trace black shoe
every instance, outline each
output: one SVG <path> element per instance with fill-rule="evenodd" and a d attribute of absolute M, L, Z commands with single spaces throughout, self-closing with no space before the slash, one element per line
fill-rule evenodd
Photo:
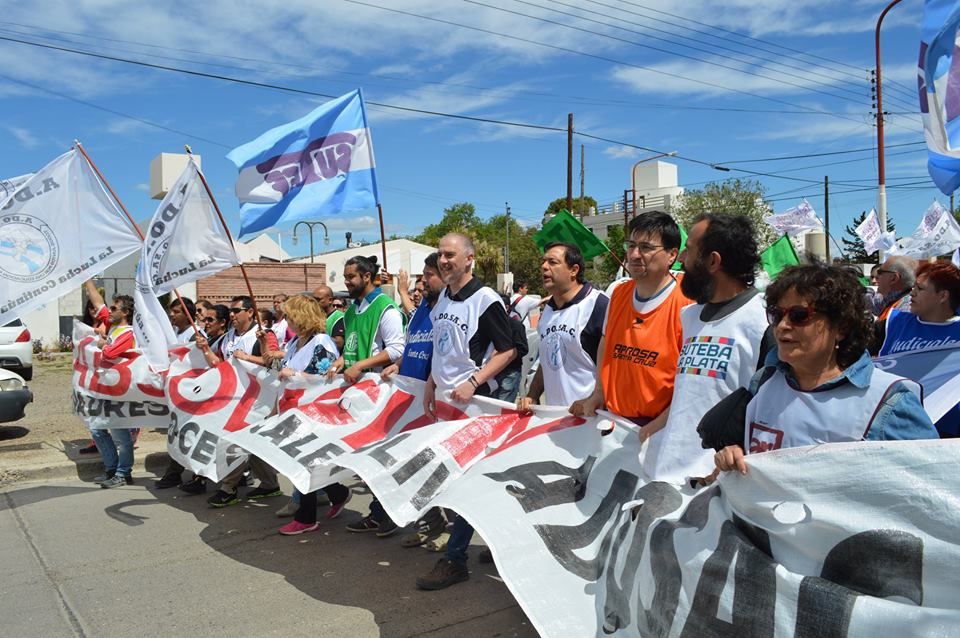
<path fill-rule="evenodd" d="M 490 564 L 494 562 L 492 553 L 490 549 L 484 549 L 479 552 L 478 557 L 478 562 L 485 564 Z"/>
<path fill-rule="evenodd" d="M 242 474 L 238 483 L 238 487 L 244 487 L 248 486 L 252 484 L 252 479 L 250 471 L 246 471 Z"/>
<path fill-rule="evenodd" d="M 246 500 L 255 500 L 279 496 L 283 494 L 279 487 L 272 488 L 256 487 L 246 494 Z"/>
<path fill-rule="evenodd" d="M 165 489 L 177 486 L 182 482 L 179 474 L 167 474 L 153 483 L 156 489 Z"/>
<path fill-rule="evenodd" d="M 469 579 L 469 572 L 465 563 L 457 562 L 441 558 L 437 562 L 432 570 L 427 574 L 416 579 L 416 584 L 418 588 L 425 590 L 439 590 Z"/>
<path fill-rule="evenodd" d="M 184 492 L 191 495 L 198 495 L 206 492 L 206 481 L 202 477 L 196 476 L 194 478 L 179 485 L 179 489 Z"/>
<path fill-rule="evenodd" d="M 380 521 L 376 533 L 377 537 L 384 538 L 391 536 L 397 533 L 399 529 L 397 525 L 389 516 L 385 516 L 384 520 Z"/>
<path fill-rule="evenodd" d="M 239 498 L 237 492 L 229 493 L 219 489 L 214 495 L 210 497 L 207 501 L 210 506 L 216 508 L 220 508 L 235 504 L 239 502 Z"/>
<path fill-rule="evenodd" d="M 110 470 L 101 475 L 96 476 L 93 480 L 93 483 L 100 484 L 108 480 L 113 478 L 115 474 L 115 470 Z"/>
<path fill-rule="evenodd" d="M 126 485 L 133 485 L 134 483 L 134 479 L 130 476 L 125 476 L 124 479 Z"/>

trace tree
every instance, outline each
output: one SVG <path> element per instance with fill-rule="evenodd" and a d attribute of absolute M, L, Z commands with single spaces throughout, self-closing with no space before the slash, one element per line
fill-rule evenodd
<path fill-rule="evenodd" d="M 754 223 L 759 250 L 762 251 L 778 238 L 777 233 L 762 219 L 772 213 L 772 208 L 765 200 L 765 187 L 756 180 L 745 180 L 737 178 L 707 184 L 701 189 L 688 190 L 683 193 L 678 204 L 670 211 L 678 223 L 689 231 L 696 217 L 704 213 L 726 213 L 748 216 Z"/>
<path fill-rule="evenodd" d="M 862 239 L 856 234 L 855 229 L 866 220 L 868 212 L 863 210 L 850 224 L 845 226 L 845 234 L 841 239 L 846 257 L 847 263 L 877 263 L 879 255 L 876 251 L 871 255 L 866 252 Z M 895 232 L 895 225 L 888 215 L 887 222 L 887 232 Z"/>
<path fill-rule="evenodd" d="M 436 247 L 443 236 L 451 232 L 458 232 L 475 238 L 483 221 L 478 217 L 474 205 L 466 202 L 460 202 L 452 205 L 444 209 L 443 216 L 440 222 L 426 226 L 420 234 L 414 237 L 414 241 Z"/>
<path fill-rule="evenodd" d="M 598 262 L 590 279 L 599 286 L 605 287 L 614 280 L 621 265 L 609 252 L 593 261 Z M 608 247 L 621 261 L 625 261 L 625 253 L 623 246 L 625 239 L 625 233 L 622 225 L 618 224 L 608 228 L 607 235 L 605 242 Z"/>
<path fill-rule="evenodd" d="M 565 196 L 552 201 L 548 206 L 544 214 L 546 218 L 554 215 L 567 208 L 567 201 Z M 598 207 L 596 200 L 589 196 L 584 196 L 582 202 L 582 210 L 584 216 L 589 215 L 591 206 L 596 211 Z M 579 216 L 581 209 L 581 197 L 576 197 L 572 199 L 572 210 L 568 211 L 575 216 Z"/>

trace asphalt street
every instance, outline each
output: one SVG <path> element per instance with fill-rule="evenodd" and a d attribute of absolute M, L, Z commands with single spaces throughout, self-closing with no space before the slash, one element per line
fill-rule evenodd
<path fill-rule="evenodd" d="M 0 634 L 7 636 L 138 636 L 271 636 L 376 637 L 536 637 L 536 633 L 493 567 L 471 561 L 471 580 L 438 592 L 417 591 L 413 579 L 430 568 L 439 555 L 420 549 L 401 549 L 398 536 L 380 540 L 373 534 L 348 534 L 343 526 L 366 511 L 370 498 L 360 483 L 354 485 L 354 499 L 338 520 L 323 522 L 319 531 L 295 537 L 280 536 L 276 530 L 283 521 L 273 514 L 286 501 L 285 497 L 258 503 L 246 502 L 220 510 L 208 509 L 204 497 L 183 495 L 176 490 L 153 490 L 152 481 L 141 475 L 137 485 L 105 490 L 83 480 L 19 483 L 0 490 L 0 602 Z"/>

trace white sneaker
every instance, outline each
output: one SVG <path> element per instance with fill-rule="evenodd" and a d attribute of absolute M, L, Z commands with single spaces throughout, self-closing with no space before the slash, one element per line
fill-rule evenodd
<path fill-rule="evenodd" d="M 282 508 L 276 511 L 276 516 L 281 518 L 286 517 L 290 517 L 294 515 L 299 508 L 299 504 L 291 498 Z"/>

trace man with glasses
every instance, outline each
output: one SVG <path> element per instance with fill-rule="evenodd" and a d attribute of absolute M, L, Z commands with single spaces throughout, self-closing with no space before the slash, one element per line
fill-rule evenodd
<path fill-rule="evenodd" d="M 910 312 L 910 292 L 915 282 L 915 272 L 919 263 L 914 259 L 906 256 L 891 256 L 876 270 L 877 291 L 882 297 L 881 307 L 877 317 L 877 321 L 884 321 L 892 310 Z"/>
<path fill-rule="evenodd" d="M 599 374 L 594 392 L 588 398 L 573 402 L 569 411 L 576 416 L 595 416 L 597 410 L 603 407 L 642 426 L 661 415 L 670 406 L 678 359 L 682 346 L 682 327 L 679 312 L 692 301 L 685 296 L 670 270 L 678 255 L 680 243 L 679 227 L 668 213 L 656 211 L 634 216 L 629 225 L 629 238 L 625 243 L 627 267 L 632 280 L 619 285 L 612 291 L 597 363 Z"/>
<path fill-rule="evenodd" d="M 248 296 L 236 296 L 231 301 L 230 310 L 232 326 L 224 339 L 221 349 L 224 358 L 233 357 L 242 360 L 263 365 L 262 353 L 278 350 L 272 331 L 258 336 L 258 327 L 254 320 L 253 300 Z M 276 470 L 257 457 L 250 455 L 247 463 L 242 465 L 222 480 L 220 489 L 206 501 L 212 507 L 219 508 L 239 503 L 238 488 L 248 467 L 251 472 L 260 480 L 260 485 L 247 493 L 246 498 L 252 500 L 267 498 L 282 495 L 278 482 Z"/>
<path fill-rule="evenodd" d="M 678 361 L 671 404 L 662 415 L 642 429 L 641 438 L 647 440 L 641 459 L 645 473 L 653 480 L 680 483 L 710 475 L 715 467 L 713 450 L 704 450 L 696 428 L 708 410 L 738 389 L 747 387 L 756 370 L 762 366 L 768 352 L 776 346 L 773 328 L 768 325 L 763 297 L 753 285 L 755 272 L 760 262 L 753 224 L 746 216 L 717 213 L 700 215 L 691 227 L 685 249 L 680 256 L 685 273 L 680 283 L 682 294 L 698 302 L 681 310 L 682 346 Z"/>

